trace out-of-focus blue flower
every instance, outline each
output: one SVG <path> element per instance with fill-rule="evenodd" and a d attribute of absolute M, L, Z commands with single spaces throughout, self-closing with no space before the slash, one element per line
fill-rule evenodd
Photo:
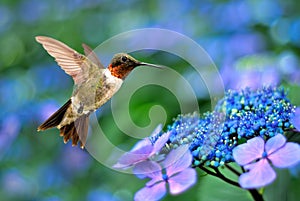
<path fill-rule="evenodd" d="M 96 189 L 98 190 L 93 190 L 88 193 L 87 198 L 88 201 L 102 201 L 106 200 L 113 201 L 121 201 L 121 199 L 117 198 L 119 197 L 113 195 L 112 193 L 108 191 L 102 190 Z"/>
<path fill-rule="evenodd" d="M 231 61 L 227 61 L 223 66 L 220 71 L 225 84 L 228 89 L 239 90 L 248 87 L 252 89 L 258 89 L 264 86 L 276 86 L 283 81 L 294 84 L 298 84 L 300 79 L 300 74 L 298 68 L 299 59 L 296 54 L 290 51 L 283 51 L 280 55 L 276 55 L 271 53 L 262 53 L 258 54 L 249 52 L 246 56 L 240 57 Z"/>
<path fill-rule="evenodd" d="M 299 37 L 296 36 L 299 34 L 300 28 L 300 22 L 299 18 L 295 18 L 297 19 L 293 19 L 292 23 L 291 21 L 291 26 L 288 28 L 290 28 L 288 33 L 289 33 L 290 38 L 291 42 L 292 42 L 299 47 L 300 46 L 300 42 Z"/>
<path fill-rule="evenodd" d="M 264 70 L 252 69 L 241 70 L 239 69 L 225 69 L 223 75 L 222 75 L 225 80 L 226 83 L 227 81 L 227 87 L 231 88 L 232 89 L 242 89 L 246 87 L 251 87 L 249 88 L 255 89 L 259 88 L 263 85 L 272 85 L 274 86 L 278 84 L 280 80 L 280 72 L 274 68 L 270 67 L 271 68 L 265 68 Z M 237 77 L 238 75 L 238 79 L 233 79 L 233 77 Z"/>
<path fill-rule="evenodd" d="M 57 196 L 50 196 L 48 197 L 44 197 L 40 200 L 43 201 L 62 201 L 62 199 Z"/>
<path fill-rule="evenodd" d="M 215 19 L 220 19 L 217 21 L 218 20 L 214 20 L 211 22 L 215 25 L 215 29 L 220 30 L 230 31 L 239 30 L 242 28 L 240 27 L 246 28 L 249 24 L 250 26 L 251 18 L 251 14 L 249 8 L 248 2 L 244 1 L 234 1 L 236 2 L 231 2 L 221 3 L 218 5 L 213 6 L 213 7 L 211 15 Z"/>
<path fill-rule="evenodd" d="M 280 168 L 286 168 L 297 164 L 300 160 L 300 146 L 296 143 L 288 142 L 287 144 L 285 138 L 282 134 L 277 134 L 276 136 L 271 138 L 265 143 L 262 137 L 256 137 L 249 140 L 245 143 L 238 146 L 233 149 L 233 156 L 236 162 L 250 172 L 243 173 L 239 178 L 239 184 L 244 188 L 258 188 L 269 184 L 276 178 L 276 174 L 270 165 L 269 161 L 271 161 L 274 166 Z"/>
<path fill-rule="evenodd" d="M 3 174 L 1 180 L 0 179 L 1 189 L 5 192 L 12 198 L 20 198 L 24 199 L 29 198 L 33 195 L 37 187 L 30 177 L 27 177 L 21 172 L 16 169 L 10 169 L 2 173 Z"/>
<path fill-rule="evenodd" d="M 19 117 L 18 119 L 17 115 L 11 114 L 12 115 L 7 114 L 7 117 L 1 122 L 0 129 L 0 158 L 2 157 L 5 152 L 18 135 L 21 127 Z"/>
<path fill-rule="evenodd" d="M 261 0 L 263 1 L 258 1 L 260 2 L 249 4 L 251 5 L 252 15 L 253 15 L 252 18 L 259 23 L 266 24 L 268 25 L 269 24 L 282 15 L 282 7 L 281 9 L 280 4 L 278 1 L 266 0 Z"/>
<path fill-rule="evenodd" d="M 49 164 L 45 163 L 47 164 L 41 164 L 37 170 L 37 181 L 38 183 L 42 183 L 44 185 L 39 186 L 39 190 L 42 191 L 46 191 L 50 189 L 60 189 L 66 186 L 68 182 L 65 177 L 64 173 L 61 169 L 57 164 Z"/>
<path fill-rule="evenodd" d="M 56 111 L 59 109 L 59 104 L 55 103 L 57 102 L 52 101 L 48 101 L 46 102 L 41 104 L 39 111 L 38 115 L 37 113 L 39 120 L 40 118 L 40 123 L 44 121 L 48 118 Z"/>
<path fill-rule="evenodd" d="M 14 14 L 13 16 L 13 14 L 8 7 L 4 6 L 5 5 L 0 5 L 0 32 L 5 32 L 3 31 L 9 30 L 10 26 L 11 27 Z"/>
<path fill-rule="evenodd" d="M 62 171 L 65 173 L 63 174 L 71 177 L 73 177 L 79 173 L 84 172 L 90 167 L 91 163 L 91 159 L 90 155 L 83 150 L 78 148 L 75 148 L 70 145 L 66 145 L 64 148 L 64 152 L 63 150 L 61 157 L 61 161 L 60 163 L 62 166 Z M 72 166 L 70 169 L 70 164 L 72 164 Z"/>
<path fill-rule="evenodd" d="M 48 11 L 49 6 L 47 2 L 45 1 L 30 0 L 28 1 L 23 1 L 21 2 L 19 7 L 20 19 L 26 22 L 31 23 L 35 22 L 38 20 L 42 19 L 44 16 Z"/>
<path fill-rule="evenodd" d="M 196 183 L 196 172 L 194 168 L 190 168 L 192 161 L 192 155 L 188 149 L 188 145 L 183 145 L 169 152 L 165 159 L 162 163 L 162 166 L 156 162 L 152 161 L 145 161 L 136 165 L 135 168 L 135 173 L 145 175 L 152 179 L 146 183 L 146 187 L 145 187 L 138 191 L 135 195 L 135 201 L 142 201 L 146 200 L 149 201 L 153 201 L 161 199 L 167 192 L 166 188 L 166 184 L 169 184 L 170 193 L 174 195 L 181 193 L 189 188 Z M 163 168 L 165 173 L 162 172 Z"/>
<path fill-rule="evenodd" d="M 44 197 L 40 200 L 43 201 L 62 201 L 62 199 L 57 196 L 50 196 L 48 197 Z"/>

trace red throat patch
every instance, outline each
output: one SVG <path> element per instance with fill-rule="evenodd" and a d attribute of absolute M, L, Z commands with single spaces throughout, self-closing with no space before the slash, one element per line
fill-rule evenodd
<path fill-rule="evenodd" d="M 112 75 L 118 78 L 123 79 L 132 71 L 134 67 L 130 67 L 123 65 L 121 65 L 113 67 L 111 63 L 108 67 L 108 68 Z"/>

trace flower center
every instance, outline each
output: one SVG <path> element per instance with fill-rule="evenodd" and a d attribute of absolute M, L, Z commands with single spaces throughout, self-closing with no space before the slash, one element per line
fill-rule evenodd
<path fill-rule="evenodd" d="M 168 180 L 168 175 L 167 174 L 163 174 L 162 177 L 163 180 L 167 182 Z"/>
<path fill-rule="evenodd" d="M 268 155 L 266 151 L 264 151 L 262 155 L 262 158 L 267 158 Z"/>

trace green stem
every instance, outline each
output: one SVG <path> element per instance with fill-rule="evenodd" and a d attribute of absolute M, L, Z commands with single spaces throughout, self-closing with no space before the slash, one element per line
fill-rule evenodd
<path fill-rule="evenodd" d="M 213 170 L 217 171 L 215 172 L 214 172 L 204 167 L 199 166 L 200 169 L 206 172 L 206 173 L 216 177 L 230 184 L 235 186 L 240 187 L 240 185 L 236 182 L 226 177 L 221 173 L 220 172 L 217 168 Z"/>
<path fill-rule="evenodd" d="M 231 171 L 238 176 L 239 176 L 242 174 L 228 164 L 225 164 L 225 168 L 226 167 Z"/>
<path fill-rule="evenodd" d="M 263 196 L 255 189 L 248 189 L 248 190 L 250 193 L 252 197 L 255 201 L 264 201 Z"/>
<path fill-rule="evenodd" d="M 202 166 L 196 166 L 198 167 L 202 170 L 208 174 L 209 174 L 218 178 L 232 185 L 237 187 L 242 188 L 238 183 L 226 177 L 220 172 L 218 168 L 211 168 L 215 171 L 212 171 Z M 263 196 L 255 189 L 248 189 L 248 190 L 252 197 L 254 201 L 264 201 Z M 225 166 L 234 173 L 238 175 L 239 177 L 240 173 L 230 166 L 228 165 Z"/>

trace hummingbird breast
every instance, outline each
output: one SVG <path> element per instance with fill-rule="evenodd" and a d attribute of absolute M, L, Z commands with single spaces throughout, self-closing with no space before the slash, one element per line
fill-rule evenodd
<path fill-rule="evenodd" d="M 103 69 L 99 72 L 94 72 L 92 76 L 84 83 L 77 87 L 74 91 L 72 99 L 72 104 L 76 112 L 79 113 L 87 114 L 94 111 L 100 107 L 105 103 L 118 91 L 122 84 L 123 80 L 112 75 L 108 69 Z"/>

